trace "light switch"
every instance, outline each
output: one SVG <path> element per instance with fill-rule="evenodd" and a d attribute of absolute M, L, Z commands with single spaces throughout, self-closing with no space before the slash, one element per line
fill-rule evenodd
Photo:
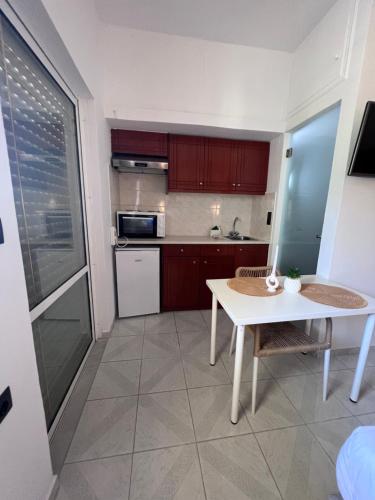
<path fill-rule="evenodd" d="M 3 244 L 4 242 L 4 237 L 2 225 L 1 218 L 0 219 L 0 244 Z"/>

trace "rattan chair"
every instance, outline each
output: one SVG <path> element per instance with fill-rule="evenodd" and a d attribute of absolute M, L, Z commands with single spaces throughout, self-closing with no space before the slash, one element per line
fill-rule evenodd
<path fill-rule="evenodd" d="M 300 328 L 289 322 L 258 325 L 249 328 L 254 332 L 253 357 L 252 401 L 252 413 L 255 414 L 256 404 L 257 378 L 259 357 L 268 357 L 279 354 L 302 353 L 324 351 L 323 395 L 323 401 L 327 400 L 327 393 L 328 379 L 330 360 L 330 353 L 332 337 L 332 318 L 325 318 L 326 325 L 324 339 L 321 341 L 314 340 L 310 335 Z"/>
<path fill-rule="evenodd" d="M 256 404 L 257 380 L 259 358 L 272 356 L 277 354 L 298 353 L 304 353 L 320 351 L 324 351 L 323 398 L 324 402 L 327 397 L 327 391 L 332 333 L 332 322 L 331 318 L 326 318 L 326 327 L 324 339 L 321 341 L 314 340 L 310 335 L 310 331 L 313 323 L 309 322 L 308 333 L 289 322 L 274 323 L 252 326 L 247 326 L 246 330 L 254 334 L 253 355 L 252 403 L 252 413 L 255 414 Z M 266 277 L 272 272 L 272 266 L 265 266 L 261 267 L 238 267 L 235 274 L 236 277 Z M 231 355 L 233 351 L 234 342 L 236 335 L 236 327 L 234 324 L 229 354 Z M 278 271 L 276 275 L 281 275 Z"/>
<path fill-rule="evenodd" d="M 270 275 L 272 271 L 272 266 L 261 266 L 257 267 L 238 267 L 235 272 L 235 277 L 266 277 Z M 236 336 L 236 326 L 234 325 L 233 327 L 231 341 L 230 345 L 229 354 L 232 355 L 233 351 L 234 344 Z M 276 274 L 278 277 L 280 274 L 278 270 L 277 269 Z"/>

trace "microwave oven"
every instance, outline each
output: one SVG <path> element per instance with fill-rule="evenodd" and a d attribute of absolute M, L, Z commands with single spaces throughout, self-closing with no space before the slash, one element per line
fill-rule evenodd
<path fill-rule="evenodd" d="M 117 211 L 117 235 L 119 239 L 124 238 L 160 238 L 165 237 L 165 214 L 160 212 L 122 211 Z"/>

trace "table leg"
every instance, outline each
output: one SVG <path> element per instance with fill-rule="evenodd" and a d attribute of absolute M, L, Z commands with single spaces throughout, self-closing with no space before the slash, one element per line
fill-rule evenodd
<path fill-rule="evenodd" d="M 212 296 L 212 306 L 211 327 L 211 335 L 210 356 L 210 365 L 214 366 L 215 365 L 216 343 L 216 338 L 217 316 L 217 301 L 216 297 L 213 293 Z"/>
<path fill-rule="evenodd" d="M 243 355 L 244 339 L 245 328 L 243 324 L 237 327 L 236 349 L 235 356 L 234 372 L 233 385 L 232 398 L 231 417 L 231 421 L 234 425 L 238 422 L 239 400 L 241 379 Z"/>
<path fill-rule="evenodd" d="M 305 333 L 310 336 L 311 334 L 312 324 L 312 320 L 306 320 L 305 327 Z"/>
<path fill-rule="evenodd" d="M 367 319 L 364 331 L 361 342 L 361 346 L 358 359 L 350 397 L 351 401 L 356 402 L 358 401 L 359 393 L 368 354 L 369 349 L 371 342 L 375 324 L 375 314 L 370 314 Z"/>

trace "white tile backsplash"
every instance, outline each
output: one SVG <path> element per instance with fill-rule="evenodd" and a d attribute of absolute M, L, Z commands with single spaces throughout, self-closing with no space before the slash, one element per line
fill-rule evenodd
<path fill-rule="evenodd" d="M 237 224 L 237 230 L 244 234 L 250 234 L 255 236 L 252 225 L 259 236 L 264 235 L 269 239 L 270 231 L 269 226 L 264 227 L 268 208 L 272 204 L 271 199 L 274 195 L 259 196 L 239 195 L 226 195 L 199 193 L 167 193 L 167 177 L 159 175 L 123 173 L 119 176 L 120 210 L 130 209 L 143 210 L 160 210 L 166 212 L 166 231 L 168 235 L 193 236 L 207 236 L 211 227 L 215 225 L 221 225 L 224 234 L 228 233 L 236 216 L 242 220 Z M 267 198 L 267 202 L 262 202 L 262 198 Z"/>
<path fill-rule="evenodd" d="M 241 221 L 237 224 L 237 229 L 245 234 L 249 232 L 250 226 L 251 208 L 252 202 L 251 197 L 247 196 L 225 195 L 193 193 L 172 193 L 167 196 L 166 217 L 166 225 L 168 234 L 177 235 L 186 235 L 207 236 L 211 227 L 215 225 L 220 225 L 224 234 L 228 233 L 232 226 L 233 221 L 236 216 L 240 217 Z"/>

